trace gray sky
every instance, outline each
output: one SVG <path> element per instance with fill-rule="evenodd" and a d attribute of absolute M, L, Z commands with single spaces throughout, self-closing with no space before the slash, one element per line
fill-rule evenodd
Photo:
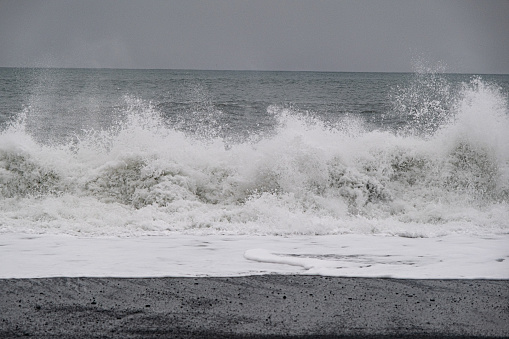
<path fill-rule="evenodd" d="M 480 73 L 509 73 L 509 1 L 429 0 L 416 1 L 404 0 L 301 1 L 297 0 L 202 0 L 161 1 L 99 0 L 76 1 L 72 0 L 0 0 L 0 67 L 28 66 L 65 67 L 207 69 L 354 71 L 412 71 L 417 59 L 432 65 L 443 63 L 450 72 Z"/>

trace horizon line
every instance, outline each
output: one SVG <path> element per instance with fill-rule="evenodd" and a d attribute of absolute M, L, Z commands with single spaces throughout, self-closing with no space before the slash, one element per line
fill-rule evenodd
<path fill-rule="evenodd" d="M 189 68 L 135 68 L 113 67 L 69 67 L 47 66 L 0 66 L 0 68 L 19 69 L 66 69 L 73 70 L 71 69 L 80 70 L 124 70 L 143 71 L 141 70 L 150 71 L 158 70 L 171 71 L 184 71 L 225 72 L 293 72 L 324 73 L 377 73 L 408 74 L 421 73 L 417 71 L 359 71 L 317 70 L 273 70 L 267 69 L 263 70 L 243 69 L 211 69 Z M 470 72 L 466 73 L 462 72 L 437 72 L 439 74 L 454 74 L 477 75 L 509 75 L 509 73 L 474 73 Z"/>

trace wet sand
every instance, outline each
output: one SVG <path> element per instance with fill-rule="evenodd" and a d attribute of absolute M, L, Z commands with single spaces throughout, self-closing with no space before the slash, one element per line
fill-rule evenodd
<path fill-rule="evenodd" d="M 86 338 L 97 337 L 120 338 L 143 338 L 148 337 L 181 338 L 324 337 L 364 338 L 395 337 L 401 338 L 474 337 L 509 337 L 509 280 L 411 280 L 306 276 L 262 275 L 246 277 L 224 278 L 82 278 L 0 279 L 0 338 L 27 336 L 42 338 Z"/>

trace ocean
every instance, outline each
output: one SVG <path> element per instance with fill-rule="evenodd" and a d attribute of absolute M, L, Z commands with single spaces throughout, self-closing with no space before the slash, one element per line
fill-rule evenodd
<path fill-rule="evenodd" d="M 509 278 L 509 75 L 448 74 L 432 70 L 410 73 L 358 73 L 83 69 L 0 68 L 0 255 L 9 263 L 0 268 L 0 277 L 81 276 L 182 276 L 286 273 L 417 278 Z"/>

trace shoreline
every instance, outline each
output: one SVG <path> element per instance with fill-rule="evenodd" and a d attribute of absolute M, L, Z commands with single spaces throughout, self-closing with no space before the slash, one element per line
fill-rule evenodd
<path fill-rule="evenodd" d="M 0 338 L 31 336 L 41 338 L 64 337 L 86 337 L 131 338 L 164 337 L 182 338 L 323 337 L 363 338 L 388 337 L 411 338 L 466 337 L 476 338 L 509 337 L 509 280 L 432 280 L 373 278 L 350 278 L 298 275 L 258 275 L 236 277 L 156 278 L 67 278 L 0 279 L 0 310 Z"/>
<path fill-rule="evenodd" d="M 428 238 L 410 238 L 394 236 L 355 234 L 316 236 L 307 235 L 286 237 L 279 236 L 227 235 L 190 235 L 180 234 L 140 237 L 82 237 L 66 235 L 29 235 L 22 233 L 2 234 L 0 246 L 0 258 L 4 259 L 0 268 L 0 279 L 19 278 L 82 277 L 148 277 L 226 277 L 271 274 L 298 274 L 349 277 L 412 279 L 509 279 L 509 234 L 484 237 L 464 235 L 452 235 Z"/>

